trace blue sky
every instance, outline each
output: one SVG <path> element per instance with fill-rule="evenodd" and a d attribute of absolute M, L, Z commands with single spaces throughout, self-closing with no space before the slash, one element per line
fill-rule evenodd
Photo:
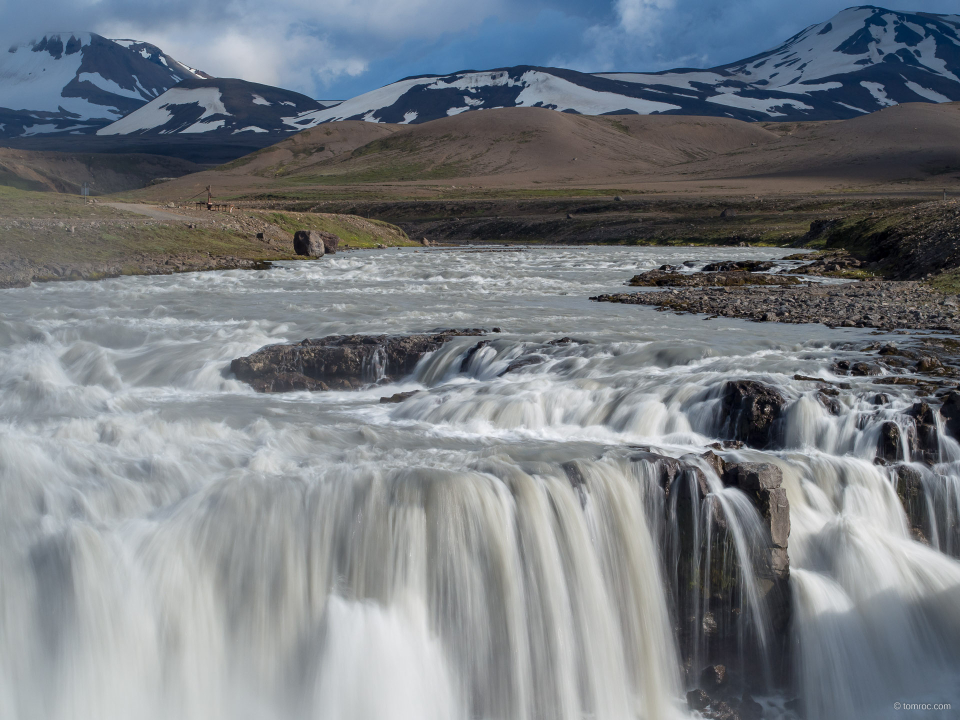
<path fill-rule="evenodd" d="M 231 0 L 37 0 L 0 0 L 0 40 L 9 43 L 28 40 L 46 31 L 89 30 L 111 37 L 129 37 L 153 42 L 178 59 L 221 77 L 234 77 L 286 87 L 322 99 L 345 99 L 411 75 L 446 73 L 464 69 L 484 69 L 521 64 L 560 66 L 586 71 L 646 71 L 682 67 L 709 67 L 737 60 L 776 45 L 810 24 L 822 22 L 849 5 L 849 0 L 513 0 Z M 915 0 L 910 4 L 883 4 L 889 9 L 943 13 L 960 13 L 959 0 Z"/>

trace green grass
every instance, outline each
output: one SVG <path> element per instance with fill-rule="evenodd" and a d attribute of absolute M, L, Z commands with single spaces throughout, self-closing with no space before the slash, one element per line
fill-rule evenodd
<path fill-rule="evenodd" d="M 420 244 L 411 241 L 401 229 L 386 222 L 348 216 L 336 216 L 308 213 L 290 213 L 275 211 L 258 214 L 260 218 L 276 225 L 286 232 L 293 234 L 299 230 L 314 230 L 332 233 L 340 237 L 341 241 L 353 247 L 375 247 L 379 244 L 390 246 L 411 246 Z"/>

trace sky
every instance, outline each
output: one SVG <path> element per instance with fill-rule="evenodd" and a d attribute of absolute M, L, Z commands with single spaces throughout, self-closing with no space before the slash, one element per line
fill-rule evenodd
<path fill-rule="evenodd" d="M 469 69 L 482 70 L 523 64 L 571 68 L 583 71 L 652 71 L 680 67 L 712 67 L 741 59 L 775 46 L 809 25 L 825 21 L 849 5 L 850 0 L 575 0 L 32 0 L 0 0 L 0 40 L 8 45 L 29 41 L 51 31 L 92 31 L 111 38 L 130 38 L 151 42 L 184 63 L 219 77 L 236 77 L 298 91 L 319 99 L 346 99 L 412 75 L 449 73 Z M 960 13 L 959 0 L 914 0 L 909 4 L 883 4 L 887 9 L 941 13 Z"/>

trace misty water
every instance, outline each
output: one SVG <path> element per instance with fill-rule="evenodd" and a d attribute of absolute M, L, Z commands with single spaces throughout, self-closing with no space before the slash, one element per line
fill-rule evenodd
<path fill-rule="evenodd" d="M 889 469 L 873 463 L 881 424 L 913 403 L 906 390 L 890 385 L 891 403 L 875 407 L 869 378 L 846 378 L 838 415 L 830 414 L 796 375 L 830 377 L 833 362 L 878 339 L 867 331 L 674 315 L 645 307 L 589 302 L 589 296 L 618 290 L 633 273 L 668 262 L 782 258 L 779 249 L 544 249 L 513 252 L 387 250 L 341 255 L 258 270 L 47 284 L 0 292 L 0 717 L 30 720 L 243 720 L 650 719 L 691 717 L 684 695 L 696 683 L 697 659 L 677 636 L 676 549 L 662 495 L 637 447 L 679 458 L 702 453 L 721 433 L 716 408 L 727 379 L 758 379 L 787 395 L 783 451 L 724 450 L 725 459 L 777 463 L 790 504 L 790 585 L 793 599 L 784 680 L 745 676 L 767 717 L 789 717 L 797 697 L 809 718 L 955 717 L 960 704 L 960 565 L 956 529 L 960 447 L 944 437 L 939 465 L 919 468 L 939 507 L 926 544 L 913 539 Z M 229 374 L 230 360 L 271 344 L 344 333 L 411 333 L 440 327 L 501 327 L 460 371 L 475 338 L 456 338 L 420 363 L 414 377 L 354 392 L 258 394 Z M 708 472 L 712 501 L 726 514 L 737 557 L 749 555 L 758 527 L 755 509 Z M 745 571 L 741 592 L 748 643 L 762 660 L 772 642 L 762 611 L 750 605 L 757 580 Z M 952 712 L 897 710 L 897 704 L 952 703 Z M 513 360 L 533 354 L 544 360 L 502 375 Z M 381 397 L 421 389 L 401 404 L 380 404 Z M 565 335 L 583 343 L 549 344 Z"/>

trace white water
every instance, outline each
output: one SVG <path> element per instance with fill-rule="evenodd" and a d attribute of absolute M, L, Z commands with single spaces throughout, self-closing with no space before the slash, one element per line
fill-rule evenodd
<path fill-rule="evenodd" d="M 960 705 L 960 566 L 956 539 L 945 529 L 957 507 L 960 462 L 923 470 L 941 525 L 927 546 L 913 540 L 888 471 L 871 463 L 881 422 L 911 404 L 899 395 L 881 411 L 866 401 L 879 389 L 856 377 L 837 418 L 827 413 L 794 374 L 828 376 L 832 360 L 878 339 L 862 331 L 676 316 L 644 307 L 591 303 L 587 296 L 615 290 L 636 270 L 679 261 L 774 257 L 778 250 L 574 249 L 503 253 L 384 251 L 333 257 L 256 272 L 229 272 L 44 285 L 0 292 L 0 717 L 35 720 L 220 719 L 670 718 L 687 716 L 671 596 L 667 533 L 646 465 L 630 461 L 631 445 L 650 445 L 676 457 L 703 449 L 718 434 L 717 397 L 725 379 L 751 378 L 778 386 L 791 398 L 782 453 L 730 452 L 726 457 L 779 463 L 791 505 L 790 553 L 794 596 L 793 685 L 771 694 L 768 713 L 799 692 L 810 718 L 954 717 Z M 229 376 L 229 361 L 267 344 L 340 333 L 404 332 L 495 325 L 503 328 L 460 375 L 461 358 L 476 339 L 459 338 L 421 363 L 415 378 L 355 393 L 259 395 Z M 713 499 L 732 516 L 748 512 L 738 491 L 715 486 Z M 893 703 L 952 703 L 952 712 L 895 710 Z M 531 353 L 546 361 L 498 378 L 510 362 Z M 379 397 L 416 388 L 425 391 L 400 405 L 380 405 Z M 561 465 L 575 460 L 585 484 L 574 487 Z M 743 517 L 739 551 L 749 555 L 751 523 Z M 581 345 L 546 345 L 564 335 L 588 341 Z M 943 457 L 960 458 L 949 442 Z"/>

